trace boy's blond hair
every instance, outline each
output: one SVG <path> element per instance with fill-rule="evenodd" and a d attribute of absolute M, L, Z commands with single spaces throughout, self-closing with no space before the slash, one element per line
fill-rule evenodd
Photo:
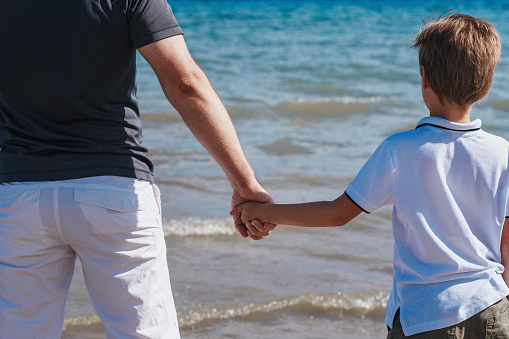
<path fill-rule="evenodd" d="M 445 100 L 459 105 L 464 108 L 477 102 L 488 94 L 493 78 L 495 67 L 500 59 L 501 49 L 500 39 L 496 28 L 486 20 L 460 14 L 452 14 L 425 23 L 425 27 L 415 36 L 413 47 L 418 49 L 419 59 L 419 65 L 424 67 L 427 82 L 442 104 Z"/>

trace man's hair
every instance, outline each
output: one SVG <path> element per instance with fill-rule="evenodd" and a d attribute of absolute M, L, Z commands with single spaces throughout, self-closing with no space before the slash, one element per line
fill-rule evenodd
<path fill-rule="evenodd" d="M 425 26 L 413 39 L 415 43 L 412 47 L 418 49 L 419 65 L 424 67 L 426 79 L 429 85 L 438 98 L 441 104 L 446 100 L 464 107 L 471 105 L 483 98 L 488 94 L 493 78 L 495 68 L 500 58 L 501 50 L 500 38 L 495 27 L 486 20 L 460 14 L 452 14 L 424 22 Z"/>

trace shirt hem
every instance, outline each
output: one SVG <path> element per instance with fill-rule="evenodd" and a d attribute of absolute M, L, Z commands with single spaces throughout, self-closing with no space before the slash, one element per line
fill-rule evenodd
<path fill-rule="evenodd" d="M 102 167 L 100 168 L 90 168 L 74 169 L 56 170 L 49 172 L 37 172 L 33 171 L 28 173 L 19 172 L 10 174 L 0 174 L 0 183 L 19 182 L 55 181 L 75 179 L 98 176 L 107 176 L 107 175 L 146 180 L 154 183 L 154 177 L 152 173 L 132 169 L 122 168 L 114 168 Z"/>
<path fill-rule="evenodd" d="M 367 205 L 367 203 L 355 193 L 353 189 L 349 186 L 348 186 L 344 193 L 345 193 L 350 200 L 367 214 L 371 213 L 374 209 L 367 207 L 369 208 L 365 208 L 361 206 L 358 202 L 359 201 Z"/>
<path fill-rule="evenodd" d="M 160 31 L 154 33 L 148 36 L 134 40 L 132 43 L 134 48 L 138 49 L 151 43 L 167 38 L 178 35 L 183 34 L 183 32 L 179 25 L 176 26 L 167 28 Z"/>
<path fill-rule="evenodd" d="M 423 323 L 417 325 L 409 326 L 404 326 L 404 321 L 401 317 L 400 319 L 404 335 L 409 336 L 438 329 L 444 328 L 458 324 L 466 320 L 483 311 L 497 302 L 506 297 L 506 295 L 502 295 L 503 293 L 499 294 L 490 299 L 487 303 L 480 307 L 474 309 L 466 314 L 459 316 L 444 318 L 434 321 Z"/>
<path fill-rule="evenodd" d="M 350 196 L 345 190 L 344 194 L 358 207 L 364 212 L 368 214 L 371 213 L 369 212 L 362 207 L 355 201 Z"/>

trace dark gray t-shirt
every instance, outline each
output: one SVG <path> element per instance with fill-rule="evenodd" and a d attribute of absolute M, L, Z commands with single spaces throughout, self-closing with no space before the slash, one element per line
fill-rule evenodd
<path fill-rule="evenodd" d="M 163 0 L 1 0 L 0 5 L 0 134 L 0 182 L 61 180 L 102 175 L 112 175 L 153 180 L 153 166 L 142 144 L 141 124 L 136 96 L 135 67 L 136 49 L 152 42 L 182 33 L 169 5 Z"/>

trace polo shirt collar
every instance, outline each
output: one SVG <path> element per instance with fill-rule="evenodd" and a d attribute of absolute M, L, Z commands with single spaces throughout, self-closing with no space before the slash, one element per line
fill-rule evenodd
<path fill-rule="evenodd" d="M 449 121 L 448 120 L 436 117 L 426 117 L 421 119 L 417 125 L 415 129 L 425 126 L 432 126 L 443 129 L 461 132 L 476 131 L 481 129 L 481 120 L 479 119 L 474 120 L 468 123 L 457 123 Z"/>

